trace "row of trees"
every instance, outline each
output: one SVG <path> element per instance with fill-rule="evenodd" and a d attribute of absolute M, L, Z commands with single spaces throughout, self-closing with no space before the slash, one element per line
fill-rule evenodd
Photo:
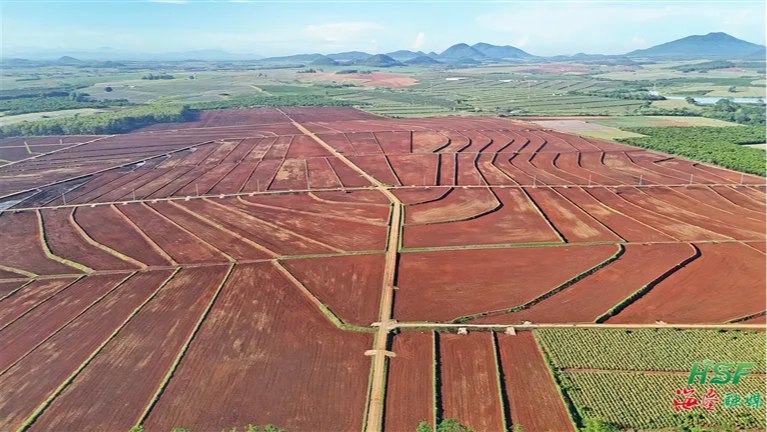
<path fill-rule="evenodd" d="M 148 80 L 169 80 L 174 79 L 174 76 L 169 74 L 156 74 L 150 73 L 141 77 L 143 78 L 141 79 Z"/>
<path fill-rule="evenodd" d="M 0 111 L 7 115 L 16 115 L 29 113 L 53 111 L 86 108 L 101 108 L 113 106 L 123 106 L 132 105 L 132 103 L 125 99 L 118 99 L 96 100 L 92 99 L 88 93 L 73 91 L 62 95 L 58 91 L 56 96 L 44 96 L 34 97 L 12 98 L 0 100 Z"/>
<path fill-rule="evenodd" d="M 297 106 L 350 106 L 353 102 L 331 99 L 321 95 L 310 94 L 302 95 L 289 95 L 269 96 L 261 94 L 245 94 L 233 96 L 226 100 L 217 101 L 195 102 L 188 106 L 193 109 L 206 110 L 233 109 L 243 108 L 266 107 Z"/>
<path fill-rule="evenodd" d="M 194 114 L 187 106 L 173 105 L 150 105 L 139 107 L 85 116 L 78 116 L 36 121 L 25 121 L 0 127 L 0 137 L 50 135 L 105 134 L 125 133 L 151 124 L 188 121 L 194 118 Z"/>

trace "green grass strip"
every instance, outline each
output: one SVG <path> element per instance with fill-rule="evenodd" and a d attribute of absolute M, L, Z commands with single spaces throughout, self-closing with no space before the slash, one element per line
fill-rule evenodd
<path fill-rule="evenodd" d="M 493 344 L 493 348 L 495 367 L 498 389 L 498 395 L 501 408 L 503 427 L 503 431 L 509 431 L 509 421 L 511 420 L 508 415 L 510 411 L 510 408 L 508 404 L 508 398 L 506 394 L 503 374 L 501 368 L 501 362 L 496 333 L 492 331 L 491 336 Z"/>
<path fill-rule="evenodd" d="M 192 341 L 199 331 L 203 322 L 209 313 L 223 288 L 230 276 L 234 268 L 235 264 L 233 263 L 229 265 L 227 272 L 218 286 L 211 299 L 198 320 L 193 329 L 170 368 L 168 372 L 162 381 L 151 401 L 147 406 L 134 427 L 139 427 L 144 422 L 164 391 L 187 351 Z"/>
<path fill-rule="evenodd" d="M 47 239 L 42 216 L 40 210 L 36 210 L 36 214 L 40 233 L 40 240 L 43 251 L 48 258 L 82 271 L 85 273 L 92 273 L 94 270 L 82 264 L 66 259 L 56 256 L 50 249 L 47 243 Z"/>
<path fill-rule="evenodd" d="M 433 374 L 432 378 L 433 384 L 433 426 L 435 431 L 442 414 L 441 403 L 441 367 L 440 363 L 438 334 L 436 331 L 432 331 L 433 339 Z"/>
<path fill-rule="evenodd" d="M 767 315 L 767 311 L 764 311 L 745 316 L 728 321 L 726 322 L 729 323 L 737 323 L 745 321 L 751 319 Z"/>
<path fill-rule="evenodd" d="M 450 322 L 460 324 L 481 317 L 501 315 L 507 313 L 518 312 L 522 310 L 528 309 L 534 305 L 558 293 L 581 280 L 594 273 L 620 258 L 626 250 L 622 244 L 618 243 L 618 250 L 610 257 L 604 261 L 570 279 L 551 290 L 522 305 L 510 308 L 484 312 L 466 316 L 458 317 Z"/>
<path fill-rule="evenodd" d="M 700 250 L 694 245 L 690 244 L 695 251 L 695 253 L 665 272 L 654 280 L 636 291 L 612 308 L 603 314 L 596 318 L 595 323 L 603 323 L 612 317 L 616 315 L 647 293 L 659 283 L 675 272 L 701 256 Z"/>
<path fill-rule="evenodd" d="M 13 295 L 17 292 L 30 284 L 36 280 L 34 279 L 30 279 L 15 289 L 9 292 L 5 295 L 1 297 L 0 296 L 0 301 L 2 301 L 7 298 Z"/>
<path fill-rule="evenodd" d="M 53 401 L 75 378 L 103 349 L 146 304 L 149 303 L 166 284 L 173 279 L 181 268 L 177 268 L 157 289 L 128 316 L 119 327 L 112 332 L 94 351 L 64 382 L 58 386 L 50 396 L 42 403 L 41 403 L 25 422 L 16 432 L 22 432 L 28 429 L 34 422 Z"/>
<path fill-rule="evenodd" d="M 21 279 L 22 276 L 30 278 L 35 278 L 39 276 L 38 274 L 30 272 L 24 270 L 6 266 L 0 265 L 0 270 L 2 270 L 13 273 L 18 273 Z"/>
<path fill-rule="evenodd" d="M 568 415 L 575 431 L 579 431 L 582 425 L 582 420 L 579 412 L 562 385 L 561 379 L 548 354 L 538 339 L 538 338 L 534 330 L 533 335 L 538 349 L 542 356 L 552 379 L 558 391 L 560 398 L 568 412 Z"/>

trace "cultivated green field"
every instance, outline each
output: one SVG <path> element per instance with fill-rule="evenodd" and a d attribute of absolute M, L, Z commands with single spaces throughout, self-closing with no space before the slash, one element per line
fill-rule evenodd
<path fill-rule="evenodd" d="M 625 117 L 619 117 L 608 119 L 585 120 L 588 122 L 616 128 L 646 127 L 659 126 L 671 126 L 671 123 L 685 123 L 683 124 L 677 124 L 674 126 L 709 126 L 716 127 L 737 126 L 737 124 L 704 117 L 663 116 L 629 116 Z"/>

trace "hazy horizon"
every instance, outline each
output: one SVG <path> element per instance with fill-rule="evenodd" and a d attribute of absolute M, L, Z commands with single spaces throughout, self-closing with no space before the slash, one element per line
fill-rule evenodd
<path fill-rule="evenodd" d="M 359 50 L 375 54 L 404 49 L 441 52 L 453 44 L 485 42 L 500 45 L 512 45 L 535 55 L 545 56 L 578 53 L 621 54 L 688 36 L 720 31 L 753 43 L 765 44 L 765 2 L 618 2 L 598 3 L 576 2 L 512 2 L 508 3 L 430 2 L 280 2 L 166 0 L 144 1 L 92 2 L 82 1 L 4 1 L 2 9 L 2 53 L 4 57 L 47 51 L 91 51 L 106 47 L 117 50 L 151 54 L 200 50 L 222 50 L 233 53 L 278 56 L 302 53 L 328 53 Z"/>

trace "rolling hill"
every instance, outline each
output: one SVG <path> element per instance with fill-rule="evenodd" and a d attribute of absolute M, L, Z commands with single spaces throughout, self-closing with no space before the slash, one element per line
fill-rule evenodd
<path fill-rule="evenodd" d="M 501 46 L 484 43 L 478 43 L 471 46 L 473 48 L 488 57 L 500 59 L 509 58 L 526 58 L 533 57 L 532 55 L 518 48 L 509 45 Z"/>
<path fill-rule="evenodd" d="M 447 49 L 440 54 L 440 58 L 447 58 L 451 59 L 468 58 L 476 60 L 480 60 L 488 58 L 487 56 L 478 50 L 464 43 L 460 43 L 452 46 Z"/>
<path fill-rule="evenodd" d="M 765 51 L 764 46 L 742 40 L 722 32 L 714 32 L 704 35 L 694 35 L 658 45 L 645 49 L 636 50 L 625 54 L 632 57 L 675 59 L 711 59 L 715 58 L 722 59 L 735 59 L 747 57 L 760 50 Z"/>

